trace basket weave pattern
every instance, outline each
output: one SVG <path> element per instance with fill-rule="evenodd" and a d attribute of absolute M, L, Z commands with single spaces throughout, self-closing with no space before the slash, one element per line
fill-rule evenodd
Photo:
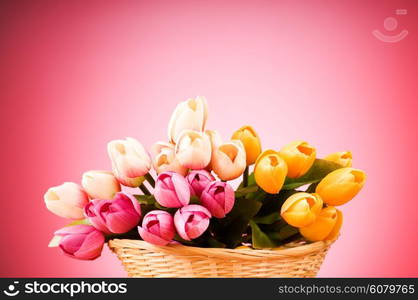
<path fill-rule="evenodd" d="M 212 248 L 200 248 L 181 245 L 156 246 L 140 240 L 114 239 L 108 242 L 109 247 L 120 259 L 129 277 L 195 277 L 199 278 L 232 277 L 240 278 L 249 277 L 260 277 L 264 278 L 275 277 L 315 277 L 329 248 L 333 241 L 309 243 L 303 241 L 293 242 L 285 245 L 284 249 L 273 250 L 234 249 Z"/>

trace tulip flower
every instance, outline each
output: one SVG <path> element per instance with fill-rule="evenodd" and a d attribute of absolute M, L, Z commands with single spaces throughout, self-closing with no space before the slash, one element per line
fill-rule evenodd
<path fill-rule="evenodd" d="M 190 186 L 191 195 L 194 196 L 200 197 L 202 192 L 211 182 L 215 180 L 213 176 L 208 172 L 204 170 L 194 170 L 189 173 L 186 178 Z"/>
<path fill-rule="evenodd" d="M 323 159 L 330 161 L 340 164 L 343 167 L 351 167 L 352 165 L 352 153 L 349 151 L 344 151 L 342 152 L 336 152 L 328 155 Z"/>
<path fill-rule="evenodd" d="M 184 176 L 187 174 L 188 169 L 180 164 L 174 153 L 175 145 L 170 143 L 159 142 L 154 144 L 151 150 L 152 155 L 153 159 L 153 166 L 158 175 L 163 172 L 170 171 L 178 173 Z"/>
<path fill-rule="evenodd" d="M 205 132 L 209 137 L 211 144 L 211 160 L 207 167 L 205 169 L 210 172 L 211 170 L 212 172 L 212 165 L 214 160 L 214 156 L 215 152 L 217 149 L 222 143 L 222 139 L 220 135 L 217 131 L 213 130 L 206 130 Z"/>
<path fill-rule="evenodd" d="M 118 181 L 115 177 L 112 172 L 104 171 L 87 171 L 82 176 L 82 185 L 84 189 L 87 193 L 92 199 L 112 199 L 116 193 L 121 191 L 120 185 Z"/>
<path fill-rule="evenodd" d="M 342 225 L 343 217 L 342 212 L 332 206 L 328 206 L 322 210 L 316 219 L 316 221 L 309 226 L 300 228 L 300 232 L 302 236 L 309 240 L 314 242 L 317 241 L 327 240 L 331 240 L 337 237 L 339 233 L 340 229 Z"/>
<path fill-rule="evenodd" d="M 185 240 L 189 241 L 198 237 L 203 234 L 206 230 L 208 228 L 211 216 L 210 212 L 204 207 L 199 205 L 188 205 L 181 208 L 175 213 L 174 218 L 174 223 L 177 231 L 181 238 Z"/>
<path fill-rule="evenodd" d="M 84 211 L 85 216 L 87 217 L 92 225 L 99 230 L 107 234 L 112 233 L 118 233 L 118 234 L 127 232 L 138 225 L 141 215 L 141 209 L 137 200 L 132 196 L 123 192 L 121 192 L 116 194 L 113 200 L 99 199 L 95 199 L 85 206 Z"/>
<path fill-rule="evenodd" d="M 179 136 L 175 149 L 175 153 L 176 157 L 180 163 L 183 167 L 196 170 L 197 169 L 203 169 L 210 163 L 211 157 L 211 143 L 208 135 L 203 132 L 201 132 L 190 130 L 184 130 Z"/>
<path fill-rule="evenodd" d="M 175 230 L 173 217 L 167 212 L 159 210 L 151 211 L 144 216 L 142 223 L 142 227 L 138 225 L 138 231 L 143 240 L 156 245 L 164 246 L 171 242 L 175 235 Z"/>
<path fill-rule="evenodd" d="M 287 177 L 291 178 L 297 178 L 303 176 L 310 169 L 314 162 L 316 158 L 316 149 L 310 145 L 306 142 L 302 141 L 295 141 L 283 147 L 279 152 L 280 156 L 284 159 L 287 165 L 288 169 Z"/>
<path fill-rule="evenodd" d="M 221 144 L 215 151 L 212 162 L 212 168 L 213 170 L 221 180 L 227 181 L 228 180 L 232 180 L 242 175 L 246 167 L 246 159 L 245 148 L 240 140 L 233 140 L 226 143 Z"/>
<path fill-rule="evenodd" d="M 155 186 L 154 195 L 157 202 L 162 206 L 172 208 L 176 208 L 184 206 L 188 204 L 190 200 L 190 190 L 189 185 L 187 181 L 182 175 L 172 172 L 162 172 L 157 178 Z"/>
<path fill-rule="evenodd" d="M 70 257 L 82 260 L 92 260 L 100 256 L 105 240 L 103 233 L 97 230 L 93 226 L 87 225 L 77 225 L 73 226 L 68 226 L 61 229 L 55 232 L 54 235 L 61 237 L 59 244 L 60 248 L 64 254 Z"/>
<path fill-rule="evenodd" d="M 143 182 L 144 178 L 143 178 L 149 171 L 151 167 L 151 160 L 148 154 L 142 145 L 136 139 L 130 138 L 126 138 L 126 140 L 115 140 L 108 143 L 108 153 L 112 163 L 112 169 L 114 174 L 121 184 L 132 187 L 137 187 Z"/>
<path fill-rule="evenodd" d="M 83 208 L 89 201 L 88 195 L 78 184 L 71 182 L 66 182 L 59 186 L 51 187 L 44 195 L 44 199 L 46 206 L 48 210 L 57 215 L 64 218 L 75 219 L 83 219 Z"/>
<path fill-rule="evenodd" d="M 299 192 L 290 196 L 283 204 L 281 208 L 281 216 L 289 225 L 300 228 L 301 227 L 306 227 L 314 222 L 321 211 L 323 204 L 323 202 L 320 196 L 316 194 L 311 194 L 303 192 Z"/>
<path fill-rule="evenodd" d="M 243 144 L 245 149 L 246 155 L 246 162 L 247 166 L 254 164 L 257 158 L 261 152 L 261 143 L 257 133 L 251 126 L 243 126 L 233 134 L 231 139 L 235 139 L 240 140 Z"/>
<path fill-rule="evenodd" d="M 322 179 L 316 188 L 316 192 L 322 197 L 323 201 L 329 205 L 336 206 L 341 205 L 349 201 L 357 195 L 364 185 L 366 178 L 366 174 L 362 170 L 351 168 L 342 168 L 334 171 L 330 173 Z"/>
<path fill-rule="evenodd" d="M 224 218 L 232 209 L 234 205 L 235 199 L 235 194 L 233 188 L 225 182 L 215 181 L 208 184 L 201 194 L 200 200 L 203 206 L 207 208 L 212 215 L 217 218 Z"/>
<path fill-rule="evenodd" d="M 254 174 L 256 183 L 260 187 L 266 192 L 271 194 L 275 194 L 279 192 L 283 185 L 286 177 L 287 171 L 287 166 L 284 160 L 280 157 L 278 152 L 273 150 L 266 150 L 257 158 L 254 169 Z"/>
<path fill-rule="evenodd" d="M 207 102 L 205 98 L 199 96 L 194 99 L 189 99 L 183 102 L 179 103 L 173 113 L 169 122 L 168 131 L 168 135 L 170 142 L 176 144 L 183 130 L 191 130 L 200 132 L 204 131 L 205 125 L 207 118 Z"/>

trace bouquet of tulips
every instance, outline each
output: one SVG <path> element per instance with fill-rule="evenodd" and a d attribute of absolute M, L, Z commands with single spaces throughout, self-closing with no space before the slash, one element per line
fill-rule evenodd
<path fill-rule="evenodd" d="M 172 115 L 168 128 L 169 142 L 158 142 L 152 147 L 149 155 L 141 143 L 132 138 L 111 141 L 108 145 L 108 152 L 112 165 L 112 171 L 88 171 L 82 175 L 81 185 L 70 182 L 49 189 L 44 196 L 46 207 L 57 216 L 74 220 L 70 224 L 55 232 L 50 247 L 59 246 L 63 253 L 73 258 L 89 260 L 100 256 L 103 245 L 109 239 L 118 238 L 141 239 L 149 243 L 161 246 L 180 243 L 187 246 L 233 248 L 280 249 L 282 245 L 297 239 L 312 241 L 331 240 L 336 238 L 342 225 L 342 212 L 335 207 L 350 201 L 363 187 L 366 177 L 362 170 L 351 168 L 352 156 L 350 152 L 337 152 L 320 159 L 316 158 L 316 148 L 304 141 L 293 141 L 277 151 L 271 149 L 262 151 L 261 143 L 257 132 L 250 126 L 244 126 L 233 133 L 230 140 L 223 141 L 217 131 L 205 130 L 207 115 L 207 102 L 202 96 L 178 104 Z M 241 184 L 231 181 L 242 177 Z"/>

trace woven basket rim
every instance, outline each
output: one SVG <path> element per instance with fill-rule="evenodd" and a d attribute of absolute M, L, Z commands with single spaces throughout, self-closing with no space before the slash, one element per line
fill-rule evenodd
<path fill-rule="evenodd" d="M 258 260 L 292 258 L 304 256 L 317 252 L 330 246 L 335 240 L 313 242 L 300 244 L 294 243 L 287 244 L 289 248 L 275 250 L 271 249 L 238 249 L 216 248 L 208 248 L 194 247 L 177 244 L 172 244 L 165 246 L 157 246 L 141 240 L 123 239 L 113 239 L 108 241 L 108 247 L 112 250 L 119 248 L 129 248 L 136 249 L 140 248 L 155 252 L 165 253 L 169 255 L 184 256 L 196 256 L 217 258 L 226 259 L 249 260 L 258 261 Z"/>

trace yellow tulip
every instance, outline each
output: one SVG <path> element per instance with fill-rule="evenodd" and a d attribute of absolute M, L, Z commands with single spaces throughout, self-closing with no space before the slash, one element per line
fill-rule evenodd
<path fill-rule="evenodd" d="M 282 187 L 286 177 L 287 171 L 287 166 L 284 160 L 280 157 L 278 152 L 273 150 L 267 150 L 260 154 L 256 161 L 254 171 L 255 180 L 258 186 L 259 186 L 266 192 L 271 194 L 275 194 L 279 192 Z"/>
<path fill-rule="evenodd" d="M 366 174 L 362 170 L 351 168 L 342 168 L 334 171 L 330 173 L 321 180 L 316 189 L 316 193 L 317 193 L 322 197 L 323 201 L 329 205 L 336 206 L 341 205 L 349 201 L 357 195 L 364 185 L 366 178 Z"/>
<path fill-rule="evenodd" d="M 311 241 L 331 240 L 337 237 L 339 232 L 342 225 L 343 217 L 342 212 L 332 206 L 328 206 L 322 210 L 314 223 L 306 227 L 300 228 L 300 232 L 302 236 Z"/>
<path fill-rule="evenodd" d="M 318 194 L 311 194 L 303 192 L 298 192 L 289 197 L 283 204 L 281 208 L 281 215 L 284 220 L 290 225 L 298 228 L 307 226 L 315 222 L 317 217 L 322 210 L 323 202 L 321 198 Z"/>
<path fill-rule="evenodd" d="M 303 176 L 310 169 L 314 162 L 316 158 L 316 149 L 305 141 L 295 141 L 283 147 L 280 151 L 280 155 L 285 161 L 288 167 L 288 172 L 287 176 L 290 178 L 297 178 Z"/>
<path fill-rule="evenodd" d="M 342 152 L 336 152 L 328 155 L 323 159 L 330 161 L 340 164 L 343 167 L 351 167 L 352 165 L 352 153 L 349 151 L 344 151 Z"/>
<path fill-rule="evenodd" d="M 260 140 L 256 131 L 250 126 L 243 126 L 233 134 L 231 139 L 236 139 L 241 140 L 245 148 L 246 154 L 246 160 L 247 166 L 250 165 L 254 164 L 257 158 L 261 152 L 261 145 Z"/>

